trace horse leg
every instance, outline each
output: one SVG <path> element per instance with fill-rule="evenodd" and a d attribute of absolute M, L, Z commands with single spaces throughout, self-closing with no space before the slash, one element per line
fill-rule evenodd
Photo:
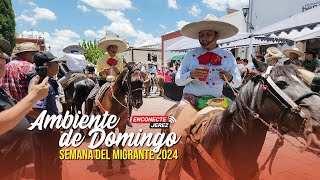
<path fill-rule="evenodd" d="M 163 97 L 164 91 L 163 87 L 160 87 L 160 96 Z"/>
<path fill-rule="evenodd" d="M 109 147 L 108 148 L 108 155 L 110 158 L 108 161 L 108 166 L 106 172 L 103 174 L 107 176 L 112 176 L 113 174 L 112 160 L 113 152 L 113 146 Z"/>
<path fill-rule="evenodd" d="M 123 159 L 121 159 L 120 162 L 120 173 L 125 174 L 129 172 L 129 171 L 125 164 Z M 124 125 L 120 124 L 118 128 L 119 128 L 119 133 L 124 134 L 126 129 L 126 124 L 122 124 Z M 123 152 L 123 148 L 125 148 L 121 145 L 123 144 L 119 145 L 119 147 L 121 151 L 122 152 Z"/>

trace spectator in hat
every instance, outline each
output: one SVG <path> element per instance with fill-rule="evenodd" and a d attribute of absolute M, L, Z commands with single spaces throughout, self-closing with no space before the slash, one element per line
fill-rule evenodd
<path fill-rule="evenodd" d="M 43 98 L 48 95 L 49 86 L 47 83 L 48 78 L 44 79 L 42 83 L 38 85 L 39 77 L 37 76 L 34 82 L 30 86 L 28 95 L 22 99 L 19 103 L 15 104 L 11 99 L 9 95 L 0 87 L 0 163 L 0 179 L 21 179 L 21 175 L 23 170 L 26 165 L 32 162 L 33 153 L 32 149 L 31 132 L 27 129 L 29 126 L 29 122 L 25 117 L 35 103 L 39 100 Z M 11 50 L 9 42 L 3 39 L 0 39 L 0 79 L 4 77 L 6 73 L 6 62 L 4 57 L 4 53 L 7 53 Z"/>
<path fill-rule="evenodd" d="M 36 180 L 62 180 L 62 162 L 59 158 L 59 152 L 60 148 L 59 145 L 60 133 L 58 130 L 46 129 L 41 131 L 35 130 L 33 132 L 33 138 L 35 155 L 35 170 Z M 49 77 L 49 81 L 50 87 L 48 96 L 41 100 L 36 103 L 33 107 L 33 110 L 29 114 L 31 117 L 36 118 L 41 114 L 43 110 L 47 110 L 47 115 L 59 115 L 59 113 L 56 102 L 55 98 L 57 89 L 57 82 L 51 78 L 58 73 L 58 61 L 62 61 L 54 56 L 50 52 L 46 51 L 40 51 L 34 55 L 33 59 L 36 66 L 38 68 L 42 66 L 47 66 L 47 73 Z M 30 83 L 31 83 L 35 80 L 33 78 Z"/>
<path fill-rule="evenodd" d="M 307 70 L 313 72 L 318 68 L 320 67 L 320 63 L 318 59 L 317 60 L 317 55 L 315 51 L 307 51 L 306 53 L 305 51 L 306 57 L 305 55 L 306 59 L 307 60 L 303 61 L 302 66 Z"/>
<path fill-rule="evenodd" d="M 276 65 L 283 56 L 282 52 L 277 48 L 275 47 L 270 47 L 267 49 L 267 53 L 264 57 L 266 61 L 269 66 L 273 66 Z"/>
<path fill-rule="evenodd" d="M 305 54 L 297 49 L 299 48 L 290 48 L 292 49 L 287 49 L 283 51 L 283 53 L 286 57 L 290 58 L 284 62 L 284 65 L 287 65 L 292 64 L 298 66 L 302 66 L 302 61 L 297 58 L 304 56 L 303 55 Z"/>
<path fill-rule="evenodd" d="M 14 100 L 19 101 L 27 95 L 29 82 L 26 78 L 26 74 L 30 71 L 34 70 L 36 68 L 34 67 L 32 58 L 35 53 L 39 51 L 39 47 L 36 44 L 27 42 L 29 43 L 23 43 L 19 45 L 18 44 L 17 50 L 18 48 L 18 53 L 15 55 L 17 56 L 14 60 L 9 62 L 6 66 L 6 72 L 5 76 L 0 82 L 0 87 L 1 87 L 5 90 L 7 94 L 13 98 Z"/>

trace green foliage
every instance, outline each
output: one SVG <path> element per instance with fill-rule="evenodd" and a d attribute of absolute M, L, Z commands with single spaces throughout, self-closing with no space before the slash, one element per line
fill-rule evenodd
<path fill-rule="evenodd" d="M 15 16 L 12 6 L 11 0 L 0 0 L 0 37 L 5 39 L 9 41 L 13 50 L 13 46 L 14 48 L 15 46 L 15 27 L 16 25 L 15 20 Z M 12 50 L 11 50 L 10 55 L 12 51 Z"/>
<path fill-rule="evenodd" d="M 83 40 L 82 44 L 78 44 L 81 46 L 85 49 L 84 53 L 83 53 L 86 58 L 86 60 L 92 63 L 92 64 L 96 64 L 98 59 L 102 56 L 105 55 L 105 52 L 101 51 L 98 47 L 97 45 L 97 41 L 95 39 L 92 43 L 92 41 L 85 42 L 87 41 Z"/>

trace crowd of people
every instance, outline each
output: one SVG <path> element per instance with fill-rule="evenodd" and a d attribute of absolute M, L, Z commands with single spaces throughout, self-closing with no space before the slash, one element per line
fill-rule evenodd
<path fill-rule="evenodd" d="M 260 54 L 256 56 L 256 59 L 260 61 L 265 62 L 269 65 L 273 66 L 277 64 L 284 65 L 288 65 L 292 64 L 296 66 L 302 67 L 307 70 L 311 72 L 318 73 L 320 72 L 320 61 L 318 56 L 316 52 L 311 50 L 304 52 L 301 51 L 297 48 L 293 48 L 285 49 L 282 53 L 278 48 L 274 47 L 267 48 L 267 52 L 265 56 L 261 55 Z M 256 70 L 252 63 L 249 63 L 248 59 L 242 59 L 238 56 L 236 59 L 237 65 L 237 67 L 242 77 L 247 73 L 249 73 Z M 304 61 L 301 60 L 302 57 L 306 57 Z"/>

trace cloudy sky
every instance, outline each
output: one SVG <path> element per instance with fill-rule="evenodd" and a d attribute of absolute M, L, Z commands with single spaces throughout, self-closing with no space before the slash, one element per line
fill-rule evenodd
<path fill-rule="evenodd" d="M 51 46 L 51 51 L 57 55 L 61 55 L 64 47 L 71 44 L 76 44 L 84 39 L 86 40 L 101 39 L 107 32 L 118 34 L 127 40 L 131 45 L 136 47 L 161 43 L 161 35 L 178 30 L 187 23 L 200 20 L 210 13 L 218 17 L 226 14 L 225 10 L 228 7 L 239 9 L 248 5 L 248 0 L 53 0 L 12 0 L 12 2 L 16 17 L 16 30 L 22 37 L 34 36 L 34 38 L 40 36 L 46 38 L 46 46 Z"/>

